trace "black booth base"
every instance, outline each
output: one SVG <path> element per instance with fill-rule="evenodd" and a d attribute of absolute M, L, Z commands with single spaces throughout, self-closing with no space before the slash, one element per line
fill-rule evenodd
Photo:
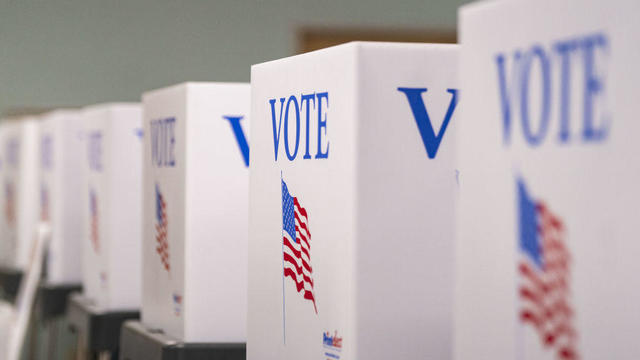
<path fill-rule="evenodd" d="M 246 343 L 186 343 L 175 340 L 159 331 L 154 331 L 148 329 L 138 321 L 127 321 L 122 328 L 120 343 L 120 360 L 239 360 L 246 360 Z"/>
<path fill-rule="evenodd" d="M 36 309 L 38 317 L 41 321 L 46 321 L 64 315 L 66 311 L 69 295 L 73 292 L 77 292 L 81 290 L 82 286 L 79 284 L 51 284 L 44 281 L 38 285 L 38 293 L 36 299 Z"/>
<path fill-rule="evenodd" d="M 0 296 L 9 301 L 14 302 L 18 292 L 21 279 L 23 274 L 21 270 L 14 269 L 6 267 L 0 267 L 0 289 L 1 293 Z"/>
<path fill-rule="evenodd" d="M 97 353 L 108 352 L 112 354 L 118 353 L 121 326 L 126 320 L 139 319 L 139 310 L 125 311 L 105 311 L 97 308 L 93 302 L 89 299 L 80 294 L 72 294 L 68 302 L 67 315 L 71 331 L 76 332 L 83 343 L 78 344 L 89 353 Z"/>

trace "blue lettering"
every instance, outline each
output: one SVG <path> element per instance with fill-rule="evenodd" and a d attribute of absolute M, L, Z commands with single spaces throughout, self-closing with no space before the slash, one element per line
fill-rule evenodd
<path fill-rule="evenodd" d="M 292 95 L 287 101 L 285 113 L 284 133 L 285 149 L 286 155 L 289 160 L 294 160 L 297 154 L 299 146 L 300 136 L 300 111 L 298 102 L 296 97 Z M 291 103 L 293 103 L 295 108 L 296 127 L 295 136 L 295 148 L 292 154 L 289 145 L 289 137 L 288 133 L 289 129 L 289 125 L 288 121 L 289 117 L 289 111 Z"/>
<path fill-rule="evenodd" d="M 578 44 L 575 40 L 557 42 L 554 47 L 560 58 L 560 109 L 559 120 L 560 124 L 559 135 L 559 139 L 561 143 L 565 143 L 569 141 L 570 135 L 569 121 L 570 117 L 570 86 L 571 78 L 570 57 L 572 52 L 576 49 Z"/>
<path fill-rule="evenodd" d="M 228 120 L 231 126 L 237 142 L 244 161 L 245 167 L 249 167 L 249 146 L 241 125 L 240 122 L 243 118 L 243 116 L 223 116 L 224 119 Z"/>
<path fill-rule="evenodd" d="M 600 74 L 607 73 L 601 69 L 600 60 L 608 55 L 608 39 L 602 33 L 554 42 L 551 52 L 546 52 L 542 46 L 536 44 L 523 54 L 520 50 L 514 51 L 511 66 L 512 77 L 510 82 L 507 81 L 507 57 L 503 54 L 498 54 L 495 58 L 497 68 L 499 97 L 503 123 L 503 143 L 509 146 L 513 129 L 512 116 L 516 114 L 514 109 L 518 106 L 523 138 L 529 146 L 539 146 L 546 140 L 551 121 L 551 110 L 555 99 L 558 105 L 558 141 L 562 144 L 569 143 L 571 136 L 571 111 L 572 106 L 571 79 L 572 69 L 576 66 L 574 54 L 580 54 L 581 66 L 584 77 L 582 99 L 583 116 L 581 137 L 584 143 L 602 142 L 607 138 L 609 131 L 609 114 L 604 113 L 605 108 L 602 104 L 599 119 L 595 114 L 596 103 L 604 101 L 605 85 L 606 79 Z M 541 102 L 535 108 L 539 109 L 540 116 L 538 125 L 533 127 L 530 115 L 530 101 L 531 70 L 534 65 L 538 65 L 540 70 Z M 559 77 L 557 83 L 559 87 L 557 93 L 552 91 L 554 70 L 557 65 Z M 551 58 L 556 55 L 558 62 Z"/>
<path fill-rule="evenodd" d="M 44 135 L 41 139 L 41 166 L 43 170 L 48 170 L 52 169 L 52 137 L 49 135 Z"/>
<path fill-rule="evenodd" d="M 102 133 L 98 131 L 88 133 L 88 158 L 89 166 L 90 170 L 97 172 L 102 172 Z"/>
<path fill-rule="evenodd" d="M 608 49 L 608 43 L 606 37 L 601 34 L 596 34 L 585 38 L 582 43 L 583 47 L 584 67 L 584 99 L 583 112 L 584 116 L 583 125 L 583 137 L 585 141 L 599 141 L 605 138 L 608 134 L 608 123 L 602 124 L 601 128 L 596 128 L 594 122 L 593 110 L 594 104 L 594 97 L 602 93 L 604 86 L 604 81 L 597 76 L 595 66 L 595 51 L 599 48 L 607 53 Z"/>
<path fill-rule="evenodd" d="M 550 67 L 549 60 L 542 48 L 535 46 L 524 58 L 522 67 L 521 82 L 521 93 L 520 106 L 523 131 L 526 140 L 533 146 L 539 145 L 546 135 L 548 127 L 550 112 Z M 535 58 L 539 58 L 542 77 L 542 110 L 540 124 L 537 133 L 532 132 L 529 116 L 529 99 L 528 95 L 530 74 L 531 64 Z"/>
<path fill-rule="evenodd" d="M 309 131 L 310 125 L 309 127 L 310 117 L 310 104 L 312 100 L 315 108 L 315 94 L 303 94 L 301 97 L 301 106 L 304 106 L 305 102 L 306 102 L 305 120 L 306 126 L 305 130 L 306 134 L 305 141 L 306 139 L 305 154 L 302 159 L 310 159 L 311 157 L 309 150 Z"/>
<path fill-rule="evenodd" d="M 496 57 L 496 62 L 498 69 L 498 81 L 500 89 L 499 93 L 501 101 L 501 106 L 503 117 L 503 140 L 506 144 L 510 142 L 511 126 L 511 88 L 507 86 L 505 56 L 501 54 Z M 514 56 L 514 62 L 518 63 L 520 59 L 520 53 L 516 52 Z M 515 76 L 512 74 L 512 81 L 515 81 Z M 512 73 L 516 73 L 514 70 Z"/>
<path fill-rule="evenodd" d="M 176 119 L 172 117 L 170 118 L 166 118 L 154 120 L 151 120 L 150 124 L 151 136 L 151 151 L 152 155 L 151 162 L 154 167 L 175 167 L 175 136 L 174 131 Z"/>
<path fill-rule="evenodd" d="M 278 153 L 278 149 L 280 136 L 282 117 L 283 108 L 285 100 L 285 98 L 280 98 L 280 114 L 278 122 L 277 130 L 276 131 L 275 108 L 275 104 L 276 100 L 274 99 L 269 100 L 271 108 L 272 122 L 272 126 L 274 142 L 274 149 L 275 161 L 277 161 Z"/>
<path fill-rule="evenodd" d="M 278 120 L 276 123 L 276 98 L 270 99 L 269 101 L 271 112 L 272 127 L 274 144 L 274 160 L 278 160 L 279 145 L 284 112 L 284 147 L 287 158 L 292 162 L 297 157 L 300 145 L 301 120 L 301 109 L 303 111 L 305 130 L 304 143 L 304 152 L 303 159 L 312 159 L 310 152 L 311 114 L 312 109 L 317 109 L 317 120 L 315 124 L 317 127 L 317 151 L 314 158 L 319 159 L 328 158 L 329 150 L 329 142 L 326 138 L 327 134 L 327 110 L 329 106 L 329 96 L 328 92 L 300 94 L 300 100 L 294 95 L 279 98 L 280 104 L 280 112 L 278 116 Z M 295 116 L 295 140 L 293 144 L 289 143 L 294 140 L 290 138 L 289 133 L 290 129 L 289 116 Z M 325 104 L 323 107 L 323 98 Z"/>
<path fill-rule="evenodd" d="M 317 129 L 318 133 L 317 140 L 317 152 L 315 158 L 317 159 L 324 158 L 328 158 L 329 147 L 329 143 L 327 141 L 326 152 L 322 152 L 322 128 L 326 136 L 327 115 L 325 113 L 323 121 L 322 100 L 325 97 L 328 109 L 329 105 L 329 101 L 328 92 L 325 92 L 316 94 L 317 98 L 318 108 Z"/>
<path fill-rule="evenodd" d="M 407 88 L 399 87 L 398 91 L 403 92 L 406 96 L 412 111 L 414 119 L 416 123 L 429 159 L 435 158 L 444 134 L 457 104 L 457 89 L 447 89 L 447 92 L 451 94 L 451 99 L 443 122 L 437 135 L 435 133 L 422 97 L 422 93 L 426 92 L 428 88 Z"/>

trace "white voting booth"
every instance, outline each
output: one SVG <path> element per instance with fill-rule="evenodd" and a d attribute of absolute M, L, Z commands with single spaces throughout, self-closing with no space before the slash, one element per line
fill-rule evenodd
<path fill-rule="evenodd" d="M 458 140 L 461 192 L 458 212 L 455 359 L 640 359 L 640 288 L 636 287 L 639 268 L 640 244 L 637 240 L 640 169 L 637 135 L 640 131 L 637 95 L 640 91 L 640 49 L 638 45 L 640 1 L 540 0 L 536 1 L 492 1 L 471 4 L 460 9 L 459 30 L 461 45 L 461 84 L 464 94 Z"/>
<path fill-rule="evenodd" d="M 246 339 L 246 311 L 247 231 L 249 155 L 248 139 L 249 123 L 249 85 L 237 83 L 187 83 L 148 92 L 143 95 L 144 117 L 144 193 L 143 281 L 142 323 L 149 328 L 159 330 L 176 340 L 184 342 L 231 343 L 244 343 Z"/>
<path fill-rule="evenodd" d="M 97 307 L 105 311 L 140 309 L 141 258 L 140 260 L 141 235 L 142 136 L 141 129 L 141 105 L 132 103 L 116 103 L 91 106 L 83 110 L 84 134 L 86 153 L 84 164 L 87 176 L 86 183 L 78 189 L 78 194 L 83 200 L 85 216 L 83 243 L 83 290 L 86 297 L 94 302 Z"/>
<path fill-rule="evenodd" d="M 85 207 L 80 189 L 84 188 L 86 155 L 83 131 L 83 119 L 79 110 L 60 109 L 41 116 L 39 156 L 40 176 L 41 180 L 39 186 L 40 221 L 50 223 L 52 235 L 48 248 L 47 261 L 47 281 L 51 284 L 80 284 L 82 277 L 82 251 Z"/>
<path fill-rule="evenodd" d="M 456 176 L 454 164 L 458 90 L 457 69 L 459 48 L 453 45 L 373 43 L 352 43 L 252 66 L 252 112 L 249 237 L 249 293 L 247 358 L 252 359 L 447 359 L 451 356 L 454 211 Z"/>
<path fill-rule="evenodd" d="M 0 358 L 12 360 L 19 359 L 30 319 L 37 286 L 41 276 L 44 255 L 50 236 L 50 226 L 40 223 L 39 191 L 39 121 L 37 117 L 26 116 L 2 120 L 0 127 L 0 170 L 2 185 L 0 220 L 1 228 L 0 243 L 1 265 L 4 270 L 16 271 L 21 274 L 21 280 L 14 305 L 4 301 L 0 302 Z"/>
<path fill-rule="evenodd" d="M 22 117 L 13 119 L 5 119 L 0 127 L 2 143 L 2 161 L 1 165 L 2 183 L 2 218 L 0 222 L 2 226 L 2 239 L 0 239 L 0 267 L 20 271 L 24 271 L 28 265 L 33 241 L 33 236 L 39 217 L 39 165 L 37 160 L 39 155 L 38 148 L 39 141 L 38 132 L 38 119 L 34 117 Z"/>

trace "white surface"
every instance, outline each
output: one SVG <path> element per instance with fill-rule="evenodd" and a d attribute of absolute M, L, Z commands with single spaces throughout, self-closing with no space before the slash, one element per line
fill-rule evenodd
<path fill-rule="evenodd" d="M 141 281 L 141 266 L 140 249 L 141 227 L 142 141 L 140 137 L 141 119 L 141 105 L 133 104 L 109 104 L 92 106 L 84 110 L 87 183 L 80 191 L 85 208 L 85 224 L 83 242 L 83 290 L 87 297 L 95 301 L 98 306 L 106 310 L 138 309 L 140 305 Z M 91 211 L 93 196 L 96 213 Z"/>
<path fill-rule="evenodd" d="M 457 47 L 453 45 L 354 43 L 252 66 L 252 149 L 250 177 L 248 359 L 327 359 L 326 352 L 343 359 L 448 359 L 451 353 L 453 245 L 453 203 L 455 192 L 454 145 L 453 129 L 457 120 L 454 112 L 435 159 L 429 159 L 407 98 L 398 87 L 429 88 L 422 96 L 433 127 L 438 133 L 451 99 L 447 89 L 457 89 Z M 303 298 L 291 277 L 283 278 L 283 217 L 281 178 L 306 210 L 311 237 L 310 258 L 317 312 L 312 301 Z M 323 347 L 323 335 L 326 331 L 343 339 L 341 350 Z M 295 100 L 300 104 L 300 142 L 296 157 L 295 151 Z M 302 94 L 313 94 L 316 101 L 302 102 Z M 273 146 L 280 126 L 277 154 Z M 328 150 L 328 158 L 316 157 Z M 328 98 L 317 99 L 325 91 Z M 326 128 L 318 124 L 326 119 Z M 288 106 L 288 129 L 285 120 Z"/>
<path fill-rule="evenodd" d="M 248 139 L 249 85 L 224 83 L 187 83 L 149 92 L 143 95 L 145 136 L 144 157 L 144 187 L 143 290 L 142 321 L 148 326 L 162 329 L 169 335 L 188 342 L 246 342 L 246 312 L 248 172 L 231 125 L 223 116 L 244 116 L 240 123 Z M 158 252 L 158 216 L 157 207 L 158 195 L 159 191 L 165 204 L 167 243 L 166 251 Z"/>
<path fill-rule="evenodd" d="M 47 279 L 51 284 L 80 283 L 82 278 L 82 249 L 85 219 L 84 220 L 86 206 L 78 192 L 86 186 L 85 171 L 86 155 L 81 112 L 77 110 L 58 110 L 42 116 L 40 139 L 40 152 L 39 159 L 41 181 L 39 190 L 40 214 L 40 220 L 50 222 L 52 230 L 52 236 L 49 246 L 47 258 Z"/>
<path fill-rule="evenodd" d="M 3 157 L 2 170 L 3 181 L 2 188 L 4 201 L 2 205 L 4 216 L 2 220 L 4 227 L 3 252 L 1 256 L 1 262 L 3 266 L 20 270 L 25 270 L 29 260 L 29 252 L 33 241 L 32 234 L 39 217 L 39 178 L 38 147 L 39 143 L 38 128 L 39 124 L 37 118 L 27 117 L 28 118 L 11 119 L 4 122 L 1 128 L 3 141 L 2 146 Z"/>
<path fill-rule="evenodd" d="M 565 224 L 570 261 L 568 283 L 580 359 L 640 359 L 640 305 L 640 290 L 636 285 L 639 268 L 638 215 L 640 168 L 637 136 L 640 126 L 637 120 L 640 49 L 637 45 L 639 2 L 628 0 L 606 1 L 567 1 L 539 0 L 481 2 L 463 8 L 460 12 L 462 115 L 459 129 L 461 188 L 458 216 L 455 359 L 556 359 L 555 352 L 543 346 L 534 327 L 520 322 L 518 315 L 522 303 L 518 295 L 520 277 L 516 271 L 519 259 L 516 182 L 521 177 L 533 199 L 544 202 Z M 534 46 L 540 46 L 549 60 L 550 106 L 548 131 L 537 146 L 527 143 L 523 134 L 521 89 L 529 89 L 528 100 L 532 132 L 539 133 L 543 106 L 540 58 L 532 60 L 529 87 L 523 85 L 524 73 L 514 71 L 514 53 L 519 50 L 524 58 Z M 575 40 L 576 47 L 569 57 L 570 80 L 568 87 L 568 142 L 560 141 L 562 58 L 553 47 L 566 40 Z M 587 140 L 584 135 L 585 83 L 585 75 L 591 73 L 601 83 L 600 91 L 593 94 L 593 127 L 606 130 L 601 141 Z M 506 78 L 511 107 L 511 142 L 503 142 L 503 116 L 496 56 L 505 55 L 507 63 Z M 607 46 L 595 46 L 592 72 L 586 65 L 585 37 L 599 35 L 607 39 Z"/>

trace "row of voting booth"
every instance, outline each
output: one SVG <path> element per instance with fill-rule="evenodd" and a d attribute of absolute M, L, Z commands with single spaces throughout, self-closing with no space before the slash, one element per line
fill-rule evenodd
<path fill-rule="evenodd" d="M 252 66 L 250 83 L 186 83 L 143 93 L 141 103 L 117 103 L 62 110 L 0 123 L 0 249 L 2 273 L 32 271 L 37 224 L 50 225 L 42 285 L 63 288 L 65 325 L 76 333 L 72 354 L 80 358 L 161 359 L 578 359 L 640 359 L 640 291 L 636 285 L 640 247 L 637 235 L 640 172 L 636 94 L 640 92 L 638 2 L 630 0 L 600 1 L 505 0 L 468 4 L 459 10 L 459 45 L 356 42 Z"/>

